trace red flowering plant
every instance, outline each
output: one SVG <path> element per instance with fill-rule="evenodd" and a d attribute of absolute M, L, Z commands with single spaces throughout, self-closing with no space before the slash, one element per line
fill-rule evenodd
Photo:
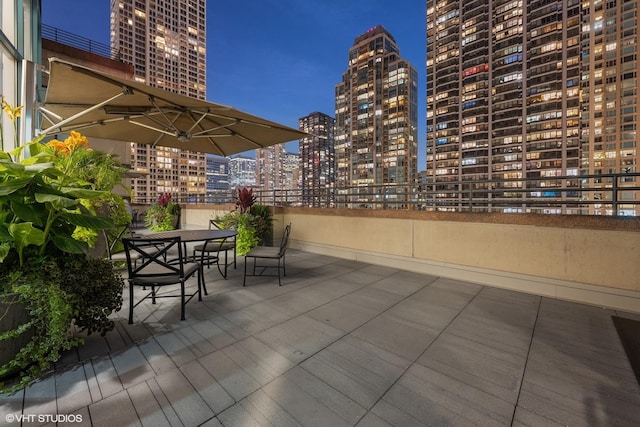
<path fill-rule="evenodd" d="M 242 213 L 247 212 L 253 206 L 256 201 L 256 196 L 253 195 L 253 189 L 243 188 L 238 190 L 238 194 L 236 202 L 236 206 L 240 211 Z"/>
<path fill-rule="evenodd" d="M 166 192 L 159 196 L 158 200 L 158 204 L 163 208 L 167 208 L 167 207 L 171 201 L 171 196 L 170 194 Z"/>

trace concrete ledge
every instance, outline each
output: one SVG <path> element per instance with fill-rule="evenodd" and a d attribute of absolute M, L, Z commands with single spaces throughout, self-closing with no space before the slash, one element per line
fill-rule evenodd
<path fill-rule="evenodd" d="M 341 258 L 410 271 L 501 288 L 553 298 L 583 303 L 601 307 L 636 313 L 640 313 L 640 292 L 546 278 L 535 276 L 432 261 L 400 256 L 295 240 L 291 239 L 290 244 L 291 249 L 298 249 L 306 252 L 332 256 Z"/>

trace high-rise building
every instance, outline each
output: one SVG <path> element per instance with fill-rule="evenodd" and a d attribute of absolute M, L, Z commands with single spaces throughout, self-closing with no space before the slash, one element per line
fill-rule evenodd
<path fill-rule="evenodd" d="M 579 47 L 580 69 L 580 132 L 581 172 L 583 176 L 617 173 L 625 174 L 638 172 L 638 126 L 640 119 L 638 84 L 640 65 L 638 58 L 638 1 L 595 1 L 581 1 L 581 35 Z M 616 184 L 620 192 L 620 202 L 615 212 L 606 199 L 608 191 L 588 193 L 587 197 L 595 202 L 602 200 L 602 204 L 592 205 L 586 213 L 597 214 L 640 215 L 640 205 L 628 203 L 640 201 L 640 194 L 632 190 L 624 191 L 625 187 L 637 186 L 638 177 L 623 177 L 616 183 L 609 177 L 582 179 L 581 185 L 596 188 L 610 188 Z"/>
<path fill-rule="evenodd" d="M 467 193 L 472 191 L 475 202 L 482 198 L 487 209 L 509 212 L 580 213 L 586 209 L 577 203 L 585 198 L 577 189 L 589 183 L 579 175 L 620 171 L 622 163 L 631 168 L 635 163 L 635 129 L 638 118 L 636 107 L 636 45 L 637 33 L 636 2 L 568 1 L 499 2 L 495 1 L 439 1 L 427 0 L 427 185 L 439 198 L 457 199 L 459 206 L 467 206 Z M 622 118 L 623 107 L 628 107 L 628 113 Z"/>
<path fill-rule="evenodd" d="M 302 193 L 302 203 L 306 206 L 318 207 L 323 206 L 331 206 L 333 202 L 333 195 L 335 180 L 335 141 L 334 137 L 335 119 L 326 114 L 318 112 L 314 112 L 299 119 L 299 129 L 309 134 L 309 135 L 299 140 L 300 171 L 300 185 Z"/>
<path fill-rule="evenodd" d="M 417 71 L 409 62 L 401 57 L 399 48 L 393 36 L 382 26 L 377 26 L 355 38 L 353 46 L 349 49 L 347 69 L 343 74 L 342 81 L 335 87 L 335 120 L 336 189 L 338 193 L 352 193 L 350 199 L 357 202 L 351 206 L 363 207 L 384 206 L 391 208 L 406 208 L 417 178 L 417 118 L 418 112 Z"/>
<path fill-rule="evenodd" d="M 256 185 L 259 190 L 264 191 L 278 190 L 286 188 L 285 161 L 286 157 L 285 144 L 277 144 L 270 147 L 255 149 L 256 169 Z"/>
<path fill-rule="evenodd" d="M 230 190 L 230 181 L 229 158 L 211 154 L 206 155 L 207 160 L 206 183 L 207 195 L 205 201 L 206 203 L 217 204 L 224 203 L 232 198 Z"/>
<path fill-rule="evenodd" d="M 281 189 L 291 190 L 295 190 L 294 191 L 299 189 L 300 175 L 300 157 L 299 153 L 293 152 L 286 152 L 284 162 L 284 182 Z"/>
<path fill-rule="evenodd" d="M 256 161 L 255 159 L 243 156 L 230 157 L 229 163 L 230 177 L 230 187 L 233 189 L 245 187 L 251 188 L 256 186 Z"/>
<path fill-rule="evenodd" d="M 205 99 L 206 91 L 206 0 L 111 0 L 111 45 L 118 53 L 119 58 L 134 65 L 135 71 L 134 80 L 193 98 Z M 137 144 L 133 141 L 131 145 L 131 165 L 133 170 L 149 174 L 134 180 L 132 186 L 135 201 L 152 201 L 160 194 L 166 192 L 172 194 L 179 201 L 204 198 L 206 194 L 206 154 L 156 146 Z"/>

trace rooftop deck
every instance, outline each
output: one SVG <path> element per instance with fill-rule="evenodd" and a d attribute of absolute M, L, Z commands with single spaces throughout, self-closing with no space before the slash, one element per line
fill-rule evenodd
<path fill-rule="evenodd" d="M 193 300 L 187 305 L 187 320 L 179 321 L 179 299 L 162 299 L 154 306 L 146 302 L 135 309 L 136 324 L 127 325 L 127 305 L 117 314 L 116 328 L 105 337 L 89 336 L 84 345 L 68 353 L 56 364 L 55 372 L 16 394 L 0 396 L 0 425 L 20 425 L 11 415 L 31 416 L 23 425 L 39 425 L 37 415 L 77 414 L 83 419 L 70 425 L 229 426 L 336 426 L 483 425 L 546 426 L 563 425 L 640 426 L 640 389 L 610 317 L 616 315 L 640 319 L 638 315 L 330 257 L 292 250 L 287 255 L 287 276 L 279 288 L 275 278 L 250 278 L 247 288 L 242 287 L 242 260 L 224 281 L 215 268 L 206 271 L 208 294 L 201 303 Z"/>

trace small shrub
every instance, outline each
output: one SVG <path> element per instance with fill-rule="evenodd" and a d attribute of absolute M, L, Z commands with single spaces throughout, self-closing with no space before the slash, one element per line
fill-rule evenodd
<path fill-rule="evenodd" d="M 236 250 L 238 255 L 243 256 L 259 244 L 260 240 L 256 234 L 256 229 L 254 219 L 252 216 L 246 213 L 240 213 L 235 216 L 237 223 Z"/>
<path fill-rule="evenodd" d="M 73 313 L 74 323 L 82 330 L 90 334 L 98 331 L 102 336 L 114 328 L 114 322 L 109 317 L 112 313 L 121 309 L 123 301 L 122 293 L 124 286 L 124 281 L 120 273 L 114 270 L 109 260 L 86 258 L 82 256 L 71 256 L 64 259 L 61 263 L 61 269 L 65 271 L 67 278 L 61 285 L 62 289 L 69 295 Z"/>
<path fill-rule="evenodd" d="M 271 209 L 267 206 L 260 204 L 254 204 L 250 209 L 250 213 L 253 217 L 254 221 L 256 235 L 258 238 L 261 244 L 266 244 L 269 239 L 270 239 L 272 231 L 272 223 L 273 221 Z"/>

